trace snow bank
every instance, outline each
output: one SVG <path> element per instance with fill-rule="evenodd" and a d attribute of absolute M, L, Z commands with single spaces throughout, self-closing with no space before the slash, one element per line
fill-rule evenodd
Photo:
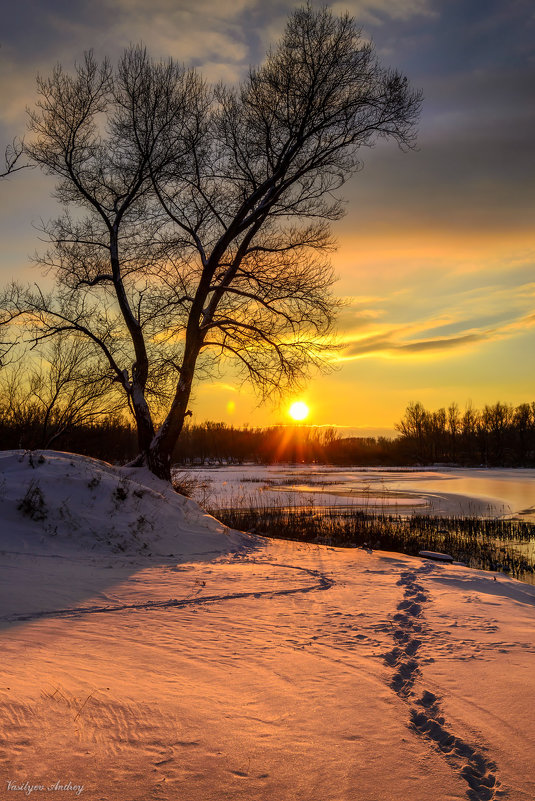
<path fill-rule="evenodd" d="M 116 468 L 104 462 L 86 457 L 51 451 L 0 451 L 0 550 L 42 554 L 76 550 L 160 556 L 185 556 L 206 553 L 222 553 L 240 545 L 240 536 L 201 510 L 195 502 L 176 493 L 169 484 L 154 477 L 148 470 L 133 468 Z"/>

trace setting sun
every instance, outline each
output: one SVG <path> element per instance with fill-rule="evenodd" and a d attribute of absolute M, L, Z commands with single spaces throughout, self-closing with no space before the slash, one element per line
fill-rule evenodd
<path fill-rule="evenodd" d="M 292 419 L 296 421 L 301 421 L 307 418 L 309 414 L 309 408 L 305 402 L 299 401 L 295 401 L 291 406 L 289 410 L 289 414 Z"/>

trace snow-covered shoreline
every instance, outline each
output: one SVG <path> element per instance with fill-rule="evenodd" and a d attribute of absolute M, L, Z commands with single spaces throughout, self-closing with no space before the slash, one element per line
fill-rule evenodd
<path fill-rule="evenodd" d="M 80 788 L 46 791 L 48 797 L 117 801 L 156 799 L 276 801 L 429 801 L 458 799 L 532 801 L 534 793 L 535 726 L 531 710 L 535 691 L 535 588 L 505 577 L 395 554 L 348 550 L 248 537 L 227 530 L 195 505 L 137 472 L 134 476 L 87 459 L 45 454 L 38 468 L 19 462 L 2 471 L 1 512 L 2 666 L 0 674 L 0 778 L 10 799 L 7 784 Z M 49 511 L 46 520 L 34 520 L 15 507 L 36 475 Z M 145 529 L 150 558 L 127 524 L 160 513 L 163 526 Z M 90 546 L 99 511 L 109 533 L 119 520 L 121 551 L 111 535 Z M 116 515 L 113 494 L 119 486 L 129 490 Z M 101 472 L 94 503 L 84 488 Z M 78 525 L 69 533 L 66 511 Z M 171 519 L 173 523 L 173 551 L 168 549 Z M 133 492 L 145 486 L 141 499 Z"/>
<path fill-rule="evenodd" d="M 535 470 L 523 468 L 457 468 L 440 466 L 419 468 L 335 467 L 317 464 L 312 465 L 282 464 L 264 466 L 250 465 L 195 467 L 186 472 L 206 486 L 204 495 L 213 508 L 223 508 L 237 502 L 241 505 L 256 506 L 314 505 L 319 506 L 348 506 L 381 513 L 410 514 L 414 512 L 440 516 L 460 515 L 490 517 L 512 517 L 535 522 Z"/>

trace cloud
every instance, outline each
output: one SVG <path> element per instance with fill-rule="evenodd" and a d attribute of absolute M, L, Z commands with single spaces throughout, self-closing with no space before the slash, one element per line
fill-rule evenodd
<path fill-rule="evenodd" d="M 481 341 L 487 338 L 485 333 L 469 334 L 456 337 L 445 337 L 406 343 L 407 344 L 399 344 L 394 346 L 397 351 L 409 353 L 421 353 L 429 351 L 446 350 L 462 347 L 468 344 Z"/>
<path fill-rule="evenodd" d="M 386 336 L 378 334 L 368 337 L 364 337 L 344 347 L 341 354 L 333 359 L 338 362 L 345 362 L 366 357 L 398 357 L 418 355 L 432 352 L 456 350 L 481 341 L 489 337 L 483 332 L 466 334 L 455 337 L 440 337 L 432 339 L 424 339 L 409 341 L 401 341 L 395 337 L 397 332 Z"/>
<path fill-rule="evenodd" d="M 340 331 L 364 329 L 368 327 L 371 321 L 377 320 L 385 316 L 385 310 L 379 306 L 374 308 L 363 305 L 356 299 L 349 300 L 343 297 L 342 301 L 347 306 L 343 306 L 337 318 L 337 327 Z M 376 302 L 380 303 L 382 301 L 377 297 Z"/>
<path fill-rule="evenodd" d="M 441 353 L 448 355 L 463 350 L 476 348 L 483 343 L 488 343 L 519 336 L 535 327 L 535 315 L 532 311 L 535 294 L 535 283 L 529 282 L 519 286 L 490 286 L 487 291 L 469 289 L 465 293 L 445 294 L 442 299 L 444 306 L 434 312 L 416 303 L 412 305 L 412 321 L 396 321 L 396 305 L 381 311 L 382 316 L 391 320 L 389 325 L 377 323 L 371 316 L 346 329 L 337 339 L 341 350 L 331 358 L 336 362 L 345 362 L 372 357 L 407 359 Z M 472 313 L 475 306 L 478 310 L 478 315 Z"/>
<path fill-rule="evenodd" d="M 74 4 L 64 0 L 51 0 L 37 4 L 32 0 L 22 0 L 6 8 L 0 37 L 0 79 L 2 83 L 2 107 L 0 111 L 1 122 L 6 129 L 24 121 L 24 110 L 34 93 L 36 72 L 47 75 L 58 61 L 70 70 L 74 61 L 80 59 L 85 50 L 94 49 L 98 57 L 108 56 L 114 61 L 129 43 L 143 41 L 155 57 L 173 57 L 190 65 L 206 66 L 206 76 L 211 80 L 234 82 L 245 74 L 251 59 L 250 45 L 251 23 L 247 16 L 258 6 L 258 0 L 198 0 L 193 4 L 184 0 L 152 0 L 151 4 L 142 0 L 78 0 Z"/>
<path fill-rule="evenodd" d="M 212 0 L 199 0 L 194 7 L 189 3 L 171 3 L 166 0 L 158 0 L 149 4 L 123 0 L 126 13 L 116 26 L 122 45 L 127 45 L 132 41 L 144 41 L 152 51 L 163 57 L 171 56 L 190 65 L 201 65 L 218 63 L 228 68 L 236 64 L 247 64 L 249 53 L 245 27 L 239 24 L 239 15 L 248 4 L 239 2 L 236 7 L 226 2 L 217 3 Z"/>
<path fill-rule="evenodd" d="M 344 362 L 362 358 L 379 356 L 388 357 L 398 357 L 420 355 L 431 353 L 456 351 L 467 347 L 485 342 L 495 341 L 525 333 L 528 328 L 535 327 L 535 315 L 530 315 L 498 327 L 463 334 L 458 336 L 427 338 L 405 341 L 396 338 L 396 332 L 392 335 L 381 335 L 377 334 L 369 337 L 364 337 L 344 347 L 340 355 L 334 357 L 334 361 Z"/>
<path fill-rule="evenodd" d="M 348 0 L 348 2 L 337 2 L 330 4 L 330 8 L 336 13 L 342 14 L 347 11 L 362 23 L 379 25 L 384 23 L 385 19 L 402 20 L 407 20 L 417 16 L 432 16 L 436 13 L 429 0 L 391 0 Z"/>

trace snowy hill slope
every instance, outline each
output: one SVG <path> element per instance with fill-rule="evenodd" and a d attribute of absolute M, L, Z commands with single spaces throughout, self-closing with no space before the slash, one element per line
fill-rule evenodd
<path fill-rule="evenodd" d="M 201 510 L 195 502 L 177 494 L 167 482 L 160 481 L 147 470 L 132 468 L 116 468 L 104 462 L 80 456 L 56 452 L 0 451 L 0 549 L 42 553 L 74 550 L 168 556 L 182 556 L 197 553 L 225 551 L 239 544 L 241 538 Z"/>

